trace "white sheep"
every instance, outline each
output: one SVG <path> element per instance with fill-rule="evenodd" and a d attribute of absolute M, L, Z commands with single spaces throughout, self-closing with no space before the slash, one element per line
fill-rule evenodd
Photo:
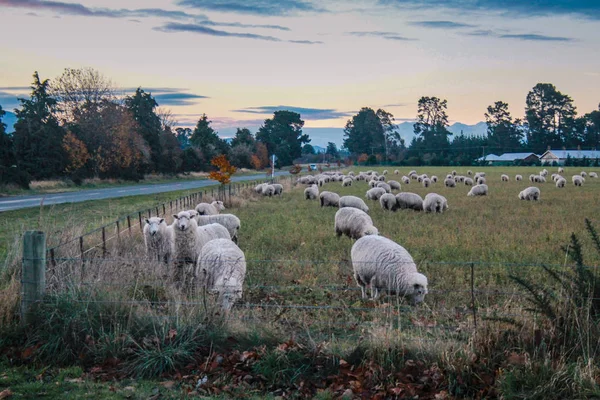
<path fill-rule="evenodd" d="M 397 204 L 399 209 L 412 209 L 418 211 L 423 211 L 423 199 L 417 194 L 409 192 L 404 192 L 396 195 Z"/>
<path fill-rule="evenodd" d="M 509 180 L 509 176 L 505 174 L 502 174 L 501 177 L 501 181 L 506 182 L 510 181 Z"/>
<path fill-rule="evenodd" d="M 473 172 L 470 170 L 468 170 L 467 173 L 467 175 L 471 176 L 472 174 L 473 176 Z"/>
<path fill-rule="evenodd" d="M 396 211 L 398 207 L 397 201 L 396 197 L 392 194 L 390 193 L 386 193 L 381 196 L 379 200 L 380 202 L 381 207 L 383 210 Z"/>
<path fill-rule="evenodd" d="M 204 225 L 197 227 L 196 249 L 197 255 L 205 244 L 212 240 L 217 239 L 223 239 L 232 240 L 229 231 L 223 225 L 215 223 Z"/>
<path fill-rule="evenodd" d="M 452 188 L 456 186 L 456 181 L 452 178 L 446 178 L 444 181 L 445 186 L 448 187 Z"/>
<path fill-rule="evenodd" d="M 151 259 L 155 260 L 168 262 L 170 257 L 173 245 L 173 234 L 172 229 L 166 223 L 164 218 L 154 217 L 145 220 L 146 224 L 143 229 L 144 240 L 146 249 L 146 253 Z"/>
<path fill-rule="evenodd" d="M 388 183 L 384 182 L 379 182 L 376 187 L 378 187 L 383 188 L 386 192 L 387 193 L 391 193 L 391 187 Z"/>
<path fill-rule="evenodd" d="M 378 231 L 369 215 L 358 209 L 351 207 L 343 207 L 336 212 L 335 219 L 335 232 L 338 237 L 344 234 L 353 239 L 358 239 L 367 235 L 378 235 Z"/>
<path fill-rule="evenodd" d="M 442 213 L 448 209 L 447 199 L 439 194 L 433 193 L 428 193 L 425 197 L 423 201 L 423 209 L 425 212 Z"/>
<path fill-rule="evenodd" d="M 313 184 L 305 189 L 304 192 L 304 198 L 308 200 L 316 200 L 318 197 L 319 193 L 318 186 Z"/>
<path fill-rule="evenodd" d="M 545 169 L 544 169 L 538 174 L 541 176 L 546 177 L 548 173 L 549 172 Z"/>
<path fill-rule="evenodd" d="M 369 187 L 372 188 L 376 187 L 379 182 L 378 180 L 373 179 L 369 181 Z"/>
<path fill-rule="evenodd" d="M 225 239 L 215 239 L 207 243 L 201 250 L 197 260 L 196 277 L 199 287 L 204 289 L 208 293 L 218 294 L 218 302 L 223 310 L 230 310 L 236 301 L 242 297 L 243 291 L 243 285 L 246 273 L 246 262 L 244 254 L 238 246 L 229 240 Z"/>
<path fill-rule="evenodd" d="M 378 181 L 383 182 L 387 181 L 386 180 L 386 179 L 385 175 L 381 175 L 377 177 Z"/>
<path fill-rule="evenodd" d="M 357 209 L 361 210 L 366 213 L 370 212 L 369 211 L 369 208 L 366 204 L 361 198 L 354 196 L 343 196 L 339 198 L 339 208 L 348 207 L 356 208 Z"/>
<path fill-rule="evenodd" d="M 424 275 L 418 272 L 414 260 L 404 248 L 391 240 L 381 236 L 366 236 L 356 241 L 351 250 L 351 257 L 355 279 L 361 290 L 363 298 L 367 298 L 366 287 L 370 286 L 372 299 L 378 298 L 380 290 L 385 289 L 390 294 L 395 294 L 409 298 L 414 306 L 423 301 L 425 296 L 428 292 L 428 280 Z"/>
<path fill-rule="evenodd" d="M 339 207 L 339 203 L 340 197 L 339 195 L 333 192 L 327 191 L 322 191 L 319 195 L 320 203 L 321 207 L 329 206 L 334 207 Z"/>
<path fill-rule="evenodd" d="M 379 200 L 380 196 L 386 193 L 385 189 L 380 187 L 376 187 L 371 189 L 366 192 L 366 198 L 370 200 Z"/>
<path fill-rule="evenodd" d="M 400 191 L 401 189 L 401 184 L 398 182 L 394 180 L 389 180 L 387 183 L 390 187 L 392 190 L 396 190 Z"/>
<path fill-rule="evenodd" d="M 451 174 L 454 176 L 458 175 L 457 174 L 457 171 L 455 170 L 453 170 Z"/>
<path fill-rule="evenodd" d="M 254 191 L 259 194 L 262 194 L 263 188 L 269 184 L 265 183 L 262 183 L 255 186 Z M 302 177 L 304 178 L 299 178 L 298 181 L 300 183 L 304 183 L 303 180 L 307 177 Z"/>
<path fill-rule="evenodd" d="M 523 179 L 522 175 L 518 174 L 516 175 L 515 176 L 515 181 L 522 181 Z"/>
<path fill-rule="evenodd" d="M 343 187 L 352 186 L 353 180 L 350 178 L 346 178 L 344 179 L 343 180 L 342 185 Z"/>
<path fill-rule="evenodd" d="M 556 185 L 557 188 L 564 188 L 566 184 L 566 179 L 562 177 L 559 177 L 556 181 L 555 185 Z"/>
<path fill-rule="evenodd" d="M 387 175 L 388 174 L 388 170 L 384 170 L 382 174 L 383 175 Z"/>
<path fill-rule="evenodd" d="M 325 178 L 321 178 L 316 182 L 318 182 L 318 186 L 321 187 L 326 183 L 326 179 Z"/>
<path fill-rule="evenodd" d="M 465 178 L 464 180 L 464 184 L 467 186 L 473 186 L 474 184 L 474 183 L 473 179 L 469 178 Z"/>
<path fill-rule="evenodd" d="M 401 179 L 404 184 L 410 184 L 410 178 L 406 176 L 403 176 Z"/>
<path fill-rule="evenodd" d="M 283 192 L 283 185 L 281 184 L 275 184 L 277 183 L 270 185 L 273 186 L 275 190 L 275 193 L 273 194 L 281 196 Z"/>
<path fill-rule="evenodd" d="M 216 223 L 221 225 L 225 227 L 228 231 L 230 235 L 231 240 L 237 243 L 238 241 L 238 234 L 241 227 L 241 222 L 238 217 L 232 214 L 218 214 L 220 215 L 206 216 L 197 216 L 197 224 L 200 226 Z"/>
<path fill-rule="evenodd" d="M 580 176 L 584 178 L 587 177 L 587 173 L 585 171 L 581 171 Z"/>
<path fill-rule="evenodd" d="M 468 192 L 467 196 L 486 196 L 488 193 L 488 186 L 485 184 L 479 184 L 477 185 L 472 187 L 470 191 Z"/>
<path fill-rule="evenodd" d="M 572 183 L 576 186 L 582 186 L 585 179 L 580 175 L 575 175 L 573 176 L 572 177 Z"/>
<path fill-rule="evenodd" d="M 273 185 L 267 184 L 267 185 L 263 187 L 262 192 L 263 196 L 273 197 L 271 196 L 275 195 L 275 188 Z"/>
<path fill-rule="evenodd" d="M 564 168 L 560 167 L 558 169 L 558 173 L 560 174 L 564 173 Z"/>
<path fill-rule="evenodd" d="M 215 215 L 221 213 L 219 212 L 225 210 L 225 207 L 222 201 L 214 201 L 211 203 L 200 203 L 196 206 L 195 210 L 198 214 L 199 215 Z"/>
<path fill-rule="evenodd" d="M 399 170 L 396 169 L 394 172 L 395 175 L 399 175 Z"/>
<path fill-rule="evenodd" d="M 522 200 L 533 201 L 531 200 L 535 201 L 539 200 L 540 196 L 540 192 L 539 188 L 535 187 L 532 186 L 525 189 L 519 193 L 518 197 Z"/>
<path fill-rule="evenodd" d="M 172 232 L 173 241 L 171 250 L 175 261 L 176 267 L 174 279 L 178 284 L 187 285 L 193 277 L 193 269 L 190 270 L 186 265 L 193 264 L 197 261 L 197 229 L 198 225 L 195 218 L 196 214 L 195 210 L 189 211 L 183 211 L 173 215 L 174 221 L 170 228 Z M 201 216 L 207 218 L 210 216 Z"/>
<path fill-rule="evenodd" d="M 437 183 L 438 181 L 438 177 L 434 175 L 432 176 L 430 177 L 432 178 L 430 178 L 433 183 Z"/>
<path fill-rule="evenodd" d="M 589 175 L 590 178 L 598 178 L 598 174 L 595 172 L 590 172 Z"/>

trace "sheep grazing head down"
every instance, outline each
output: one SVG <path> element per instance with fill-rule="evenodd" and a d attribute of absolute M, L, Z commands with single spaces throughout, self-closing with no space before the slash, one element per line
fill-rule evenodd
<path fill-rule="evenodd" d="M 153 217 L 149 219 L 145 219 L 146 224 L 148 224 L 149 228 L 149 232 L 151 236 L 155 236 L 159 231 L 160 225 L 164 223 L 164 218 Z"/>
<path fill-rule="evenodd" d="M 406 296 L 412 298 L 412 304 L 415 305 L 420 303 L 424 301 L 425 296 L 428 292 L 428 280 L 423 274 L 419 273 L 414 273 L 410 278 L 408 282 L 410 286 L 409 290 L 405 294 Z"/>
<path fill-rule="evenodd" d="M 378 235 L 379 234 L 378 230 L 375 226 L 371 225 L 364 227 L 362 234 L 362 236 L 374 235 Z"/>
<path fill-rule="evenodd" d="M 189 228 L 191 219 L 196 216 L 196 212 L 194 211 L 183 211 L 173 215 L 175 219 L 175 225 L 176 229 L 183 231 L 187 230 Z"/>

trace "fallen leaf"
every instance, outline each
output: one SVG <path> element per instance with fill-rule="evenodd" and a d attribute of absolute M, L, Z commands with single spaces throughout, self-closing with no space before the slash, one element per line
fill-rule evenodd
<path fill-rule="evenodd" d="M 10 389 L 6 389 L 1 392 L 0 393 L 0 399 L 5 399 L 10 397 L 14 394 L 13 393 Z"/>
<path fill-rule="evenodd" d="M 161 382 L 160 385 L 167 389 L 172 389 L 176 382 L 172 381 L 164 381 L 166 382 Z"/>
<path fill-rule="evenodd" d="M 75 378 L 71 379 L 66 379 L 65 382 L 72 383 L 83 383 L 84 381 L 84 379 L 82 378 Z"/>

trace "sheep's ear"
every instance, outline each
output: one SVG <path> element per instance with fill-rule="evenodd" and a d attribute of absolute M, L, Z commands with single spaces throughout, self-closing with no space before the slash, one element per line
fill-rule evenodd
<path fill-rule="evenodd" d="M 159 224 L 161 224 L 165 221 L 164 218 L 161 218 L 159 222 Z"/>
<path fill-rule="evenodd" d="M 173 214 L 173 216 L 175 219 L 179 219 L 179 216 L 175 214 Z"/>
<path fill-rule="evenodd" d="M 199 213 L 194 210 L 190 210 L 192 211 L 189 211 L 190 215 L 193 217 L 197 216 L 198 214 Z"/>
<path fill-rule="evenodd" d="M 149 218 L 148 220 L 146 217 L 145 222 L 148 224 L 150 224 Z"/>

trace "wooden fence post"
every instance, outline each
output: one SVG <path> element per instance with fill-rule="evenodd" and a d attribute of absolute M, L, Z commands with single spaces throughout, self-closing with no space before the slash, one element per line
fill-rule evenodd
<path fill-rule="evenodd" d="M 102 247 L 103 257 L 106 257 L 107 252 L 106 243 L 106 237 L 105 226 L 103 226 L 102 229 Z"/>
<path fill-rule="evenodd" d="M 127 221 L 128 229 L 131 236 L 131 222 L 129 214 L 127 217 Z"/>
<path fill-rule="evenodd" d="M 140 228 L 143 233 L 142 217 L 142 216 L 141 212 L 138 212 L 139 222 Z"/>
<path fill-rule="evenodd" d="M 473 316 L 474 328 L 477 329 L 477 316 L 476 312 L 475 293 L 474 272 L 474 263 L 471 263 L 471 284 L 472 310 Z"/>
<path fill-rule="evenodd" d="M 32 305 L 37 302 L 41 301 L 45 293 L 46 283 L 45 277 L 46 261 L 46 236 L 44 232 L 38 231 L 28 231 L 24 234 L 23 245 L 22 284 L 21 309 L 21 321 L 24 325 L 30 323 L 30 317 L 29 312 Z"/>

